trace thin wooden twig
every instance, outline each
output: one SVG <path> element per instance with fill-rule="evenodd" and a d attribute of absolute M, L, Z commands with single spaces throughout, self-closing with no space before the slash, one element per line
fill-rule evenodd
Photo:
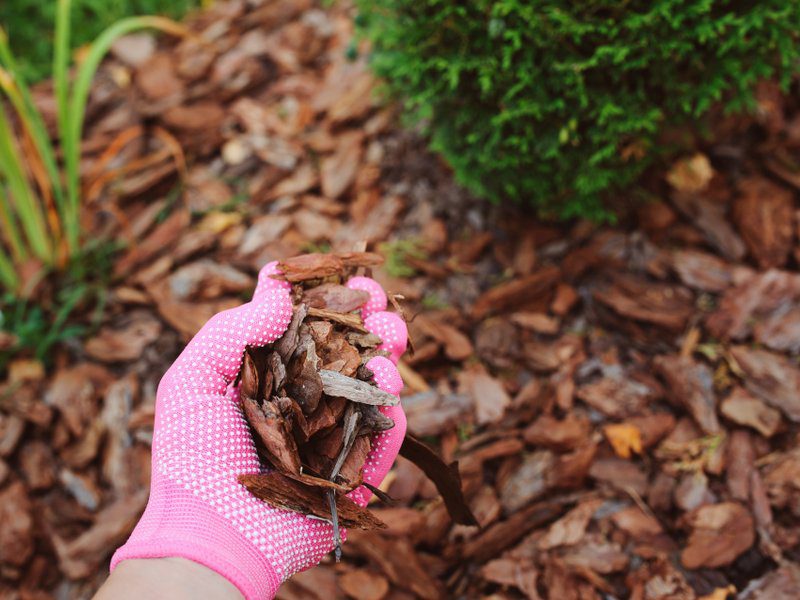
<path fill-rule="evenodd" d="M 341 561 L 342 551 L 341 546 L 342 544 L 339 526 L 335 495 L 333 490 L 328 489 L 326 492 L 330 506 L 332 521 L 334 541 L 334 551 L 335 559 L 337 563 Z"/>

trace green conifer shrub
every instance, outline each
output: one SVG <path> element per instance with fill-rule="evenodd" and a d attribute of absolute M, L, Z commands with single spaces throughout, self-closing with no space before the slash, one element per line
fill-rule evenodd
<path fill-rule="evenodd" d="M 391 92 L 403 99 L 409 116 L 428 130 L 432 148 L 442 154 L 453 168 L 458 180 L 479 194 L 496 201 L 511 200 L 528 202 L 545 214 L 599 218 L 609 215 L 602 202 L 604 195 L 631 182 L 663 150 L 655 144 L 660 131 L 694 122 L 716 104 L 736 111 L 753 107 L 753 87 L 759 79 L 776 78 L 786 87 L 797 70 L 800 56 L 800 2 L 796 0 L 477 0 L 358 0 L 358 25 L 371 42 L 371 63 Z"/>

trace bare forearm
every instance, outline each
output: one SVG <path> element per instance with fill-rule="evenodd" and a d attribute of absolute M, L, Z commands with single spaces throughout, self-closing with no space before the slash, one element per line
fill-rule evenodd
<path fill-rule="evenodd" d="M 209 600 L 242 600 L 243 597 L 236 587 L 216 572 L 190 560 L 181 558 L 158 558 L 156 559 L 134 559 L 121 562 L 95 596 L 95 600 L 138 600 L 145 598 L 156 600 L 178 600 L 202 598 Z"/>

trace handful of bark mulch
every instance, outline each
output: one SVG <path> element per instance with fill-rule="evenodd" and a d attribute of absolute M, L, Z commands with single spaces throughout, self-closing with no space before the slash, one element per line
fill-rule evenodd
<path fill-rule="evenodd" d="M 260 456 L 274 469 L 267 473 L 243 475 L 238 479 L 250 492 L 270 505 L 329 521 L 333 524 L 336 559 L 341 557 L 339 526 L 373 529 L 386 527 L 374 514 L 347 498 L 345 494 L 364 484 L 382 500 L 391 501 L 384 493 L 361 481 L 373 434 L 393 428 L 395 422 L 381 413 L 378 407 L 397 405 L 398 398 L 378 388 L 366 364 L 372 357 L 389 354 L 377 349 L 382 340 L 366 330 L 357 310 L 370 299 L 366 291 L 348 289 L 342 282 L 359 271 L 381 264 L 382 257 L 365 251 L 339 254 L 307 254 L 280 262 L 281 276 L 292 284 L 293 316 L 285 334 L 271 345 L 247 348 L 239 377 L 242 409 L 252 430 Z M 420 467 L 436 485 L 456 523 L 478 524 L 463 499 L 457 464 L 445 465 L 432 449 L 407 434 L 400 452 Z"/>

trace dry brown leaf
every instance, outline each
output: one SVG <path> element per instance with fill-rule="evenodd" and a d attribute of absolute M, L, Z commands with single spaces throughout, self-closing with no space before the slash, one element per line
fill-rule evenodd
<path fill-rule="evenodd" d="M 679 191 L 686 192 L 698 192 L 703 190 L 707 187 L 713 176 L 714 172 L 708 159 L 703 153 L 698 153 L 693 156 L 681 159 L 674 163 L 666 178 L 672 187 Z"/>
<path fill-rule="evenodd" d="M 150 33 L 135 33 L 123 36 L 117 39 L 111 47 L 111 51 L 115 57 L 130 66 L 135 67 L 139 67 L 153 55 L 156 49 L 156 42 L 154 36 Z"/>
<path fill-rule="evenodd" d="M 610 424 L 603 427 L 603 431 L 614 451 L 617 456 L 624 459 L 631 458 L 632 453 L 641 454 L 643 448 L 640 429 L 631 423 L 620 423 L 618 424 Z"/>

